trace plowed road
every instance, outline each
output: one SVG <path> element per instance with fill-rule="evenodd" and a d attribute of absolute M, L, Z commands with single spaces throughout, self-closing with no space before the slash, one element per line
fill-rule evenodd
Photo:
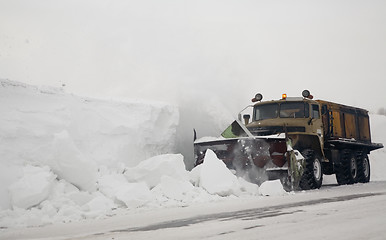
<path fill-rule="evenodd" d="M 326 239 L 386 239 L 386 182 L 373 182 L 366 184 L 357 184 L 349 186 L 324 186 L 319 190 L 300 192 L 284 196 L 247 198 L 222 201 L 176 208 L 167 208 L 152 210 L 142 210 L 104 219 L 65 224 L 56 224 L 38 228 L 12 229 L 7 229 L 0 232 L 0 239 L 115 239 L 233 239 Z"/>

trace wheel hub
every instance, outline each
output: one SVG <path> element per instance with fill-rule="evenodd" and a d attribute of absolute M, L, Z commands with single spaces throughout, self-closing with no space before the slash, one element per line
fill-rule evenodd
<path fill-rule="evenodd" d="M 322 174 L 322 170 L 320 161 L 317 159 L 315 159 L 313 165 L 313 170 L 315 179 L 318 181 L 321 179 Z"/>

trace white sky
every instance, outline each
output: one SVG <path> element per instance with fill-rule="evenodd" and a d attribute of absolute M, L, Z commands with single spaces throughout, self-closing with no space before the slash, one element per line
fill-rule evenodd
<path fill-rule="evenodd" d="M 32 84 L 58 86 L 65 82 L 66 91 L 88 96 L 141 98 L 177 102 L 183 97 L 191 99 L 204 98 L 210 94 L 219 98 L 232 111 L 236 111 L 246 105 L 257 92 L 262 92 L 265 100 L 280 97 L 283 92 L 293 96 L 300 95 L 303 89 L 308 88 L 316 98 L 354 105 L 376 111 L 381 107 L 386 107 L 385 81 L 386 73 L 386 0 L 312 1 L 274 1 L 242 0 L 236 1 L 212 0 L 140 0 L 136 1 L 118 0 L 111 1 L 91 0 L 86 1 L 72 0 L 0 0 L 0 77 Z"/>

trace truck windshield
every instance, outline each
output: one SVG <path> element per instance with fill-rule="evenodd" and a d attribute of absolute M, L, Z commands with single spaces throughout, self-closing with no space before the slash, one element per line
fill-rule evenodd
<path fill-rule="evenodd" d="M 254 107 L 254 119 L 255 121 L 267 119 L 278 118 L 279 106 L 277 103 L 273 103 L 271 104 L 258 105 Z"/>
<path fill-rule="evenodd" d="M 301 102 L 283 102 L 279 104 L 277 103 L 272 103 L 268 104 L 258 105 L 254 107 L 254 121 L 277 118 L 277 117 L 284 118 L 308 118 L 309 116 L 309 106 L 307 103 Z"/>
<path fill-rule="evenodd" d="M 280 104 L 280 118 L 308 118 L 309 116 L 309 109 L 308 104 L 307 104 L 303 102 L 286 102 Z"/>

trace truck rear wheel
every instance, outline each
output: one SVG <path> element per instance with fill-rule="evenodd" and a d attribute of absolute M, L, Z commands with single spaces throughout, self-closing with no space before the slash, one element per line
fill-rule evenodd
<path fill-rule="evenodd" d="M 307 149 L 302 152 L 302 156 L 304 157 L 305 161 L 305 166 L 303 174 L 299 184 L 300 188 L 304 190 L 315 189 L 320 188 L 322 184 L 323 180 L 323 175 L 321 159 L 318 155 L 315 154 L 313 150 Z"/>
<path fill-rule="evenodd" d="M 368 155 L 361 152 L 358 155 L 358 182 L 365 183 L 369 182 L 370 180 L 370 164 L 369 160 Z"/>
<path fill-rule="evenodd" d="M 336 178 L 339 185 L 343 185 L 356 183 L 358 180 L 358 170 L 357 157 L 355 153 L 348 149 L 345 149 L 340 151 L 340 162 L 335 166 Z"/>

